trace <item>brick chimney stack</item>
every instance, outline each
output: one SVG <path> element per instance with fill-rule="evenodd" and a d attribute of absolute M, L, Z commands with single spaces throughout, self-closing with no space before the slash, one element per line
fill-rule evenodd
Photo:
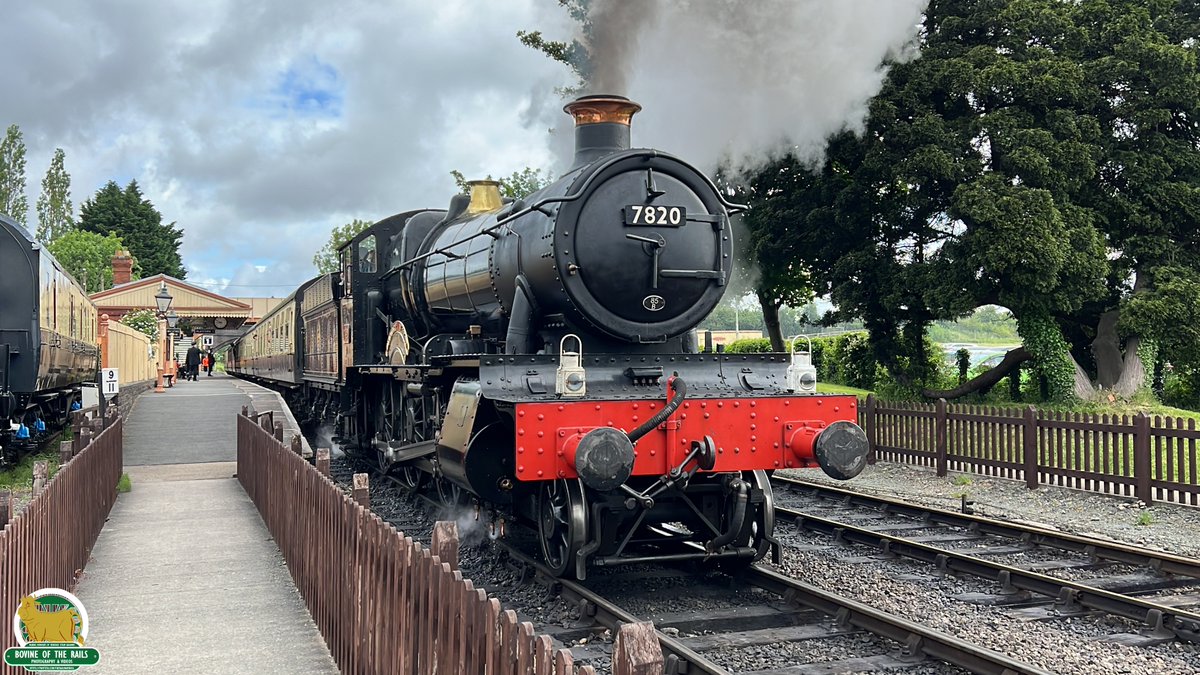
<path fill-rule="evenodd" d="M 112 259 L 113 284 L 114 286 L 130 282 L 131 280 L 133 261 L 129 250 L 118 250 Z"/>

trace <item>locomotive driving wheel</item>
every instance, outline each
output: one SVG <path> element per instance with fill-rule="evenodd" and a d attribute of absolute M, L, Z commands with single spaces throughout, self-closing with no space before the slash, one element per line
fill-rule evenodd
<path fill-rule="evenodd" d="M 578 480 L 557 479 L 543 484 L 539 493 L 538 506 L 538 525 L 544 559 L 556 576 L 574 576 L 577 553 L 586 541 L 587 527 L 587 510 L 582 485 Z"/>
<path fill-rule="evenodd" d="M 463 495 L 462 488 L 457 484 L 443 477 L 435 479 L 435 488 L 440 502 L 446 506 L 457 506 L 461 502 Z"/>
<path fill-rule="evenodd" d="M 378 470 L 386 477 L 393 469 L 393 463 L 379 448 L 381 443 L 384 448 L 392 444 L 397 438 L 397 428 L 399 424 L 398 414 L 393 386 L 385 386 L 381 393 L 379 403 L 376 408 L 374 446 Z"/>
<path fill-rule="evenodd" d="M 424 485 L 426 477 L 426 473 L 411 464 L 402 464 L 398 467 L 393 469 L 391 476 L 402 488 L 410 492 L 414 492 L 420 489 Z"/>

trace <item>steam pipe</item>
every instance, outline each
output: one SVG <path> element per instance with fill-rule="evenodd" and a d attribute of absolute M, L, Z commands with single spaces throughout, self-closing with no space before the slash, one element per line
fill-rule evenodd
<path fill-rule="evenodd" d="M 676 411 L 686 397 L 687 389 L 685 381 L 680 377 L 676 376 L 671 381 L 671 389 L 675 392 L 668 403 L 662 410 L 633 431 L 627 434 L 631 442 L 635 444 L 639 439 L 664 422 Z"/>
<path fill-rule="evenodd" d="M 705 543 L 705 551 L 714 552 L 728 544 L 735 538 L 742 528 L 747 508 L 749 496 L 749 487 L 745 481 L 738 479 L 733 486 L 735 491 L 732 517 L 729 521 L 727 530 L 713 539 Z"/>

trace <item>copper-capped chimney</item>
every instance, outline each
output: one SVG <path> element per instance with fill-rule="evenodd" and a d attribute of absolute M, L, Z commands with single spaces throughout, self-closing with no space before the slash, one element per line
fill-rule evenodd
<path fill-rule="evenodd" d="M 571 170 L 596 160 L 601 157 L 630 147 L 630 127 L 632 116 L 642 109 L 640 105 L 624 97 L 612 95 L 591 95 L 579 98 L 564 106 L 564 110 L 575 119 L 575 150 Z"/>

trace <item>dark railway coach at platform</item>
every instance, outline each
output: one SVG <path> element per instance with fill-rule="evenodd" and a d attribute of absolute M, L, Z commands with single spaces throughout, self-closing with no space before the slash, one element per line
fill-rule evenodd
<path fill-rule="evenodd" d="M 13 459 L 15 446 L 25 443 L 25 434 L 40 422 L 51 424 L 64 422 L 71 405 L 78 400 L 81 383 L 95 381 L 99 362 L 97 339 L 97 311 L 84 290 L 27 230 L 6 216 L 0 214 L 0 420 L 0 465 Z"/>
<path fill-rule="evenodd" d="M 413 210 L 381 220 L 339 249 L 340 270 L 307 283 L 290 301 L 302 309 L 294 329 L 301 381 L 278 369 L 253 371 L 247 349 L 259 350 L 261 325 L 235 343 L 238 373 L 278 382 L 303 420 L 330 420 L 347 451 L 369 454 L 383 471 L 412 491 L 430 486 L 445 503 L 473 500 L 498 531 L 513 520 L 538 529 L 546 562 L 558 574 L 584 577 L 589 567 L 659 560 L 700 559 L 735 568 L 779 552 L 768 472 L 778 468 L 818 466 L 836 478 L 852 478 L 866 465 L 867 437 L 856 424 L 856 397 L 816 394 L 816 374 L 806 355 L 700 353 L 694 328 L 719 304 L 734 267 L 731 214 L 739 210 L 697 168 L 658 150 L 629 148 L 631 118 L 641 107 L 622 97 L 594 96 L 575 100 L 564 109 L 576 119 L 576 152 L 570 170 L 554 183 L 517 201 L 501 199 L 496 182 L 475 181 L 470 195 L 454 196 L 447 210 Z"/>

